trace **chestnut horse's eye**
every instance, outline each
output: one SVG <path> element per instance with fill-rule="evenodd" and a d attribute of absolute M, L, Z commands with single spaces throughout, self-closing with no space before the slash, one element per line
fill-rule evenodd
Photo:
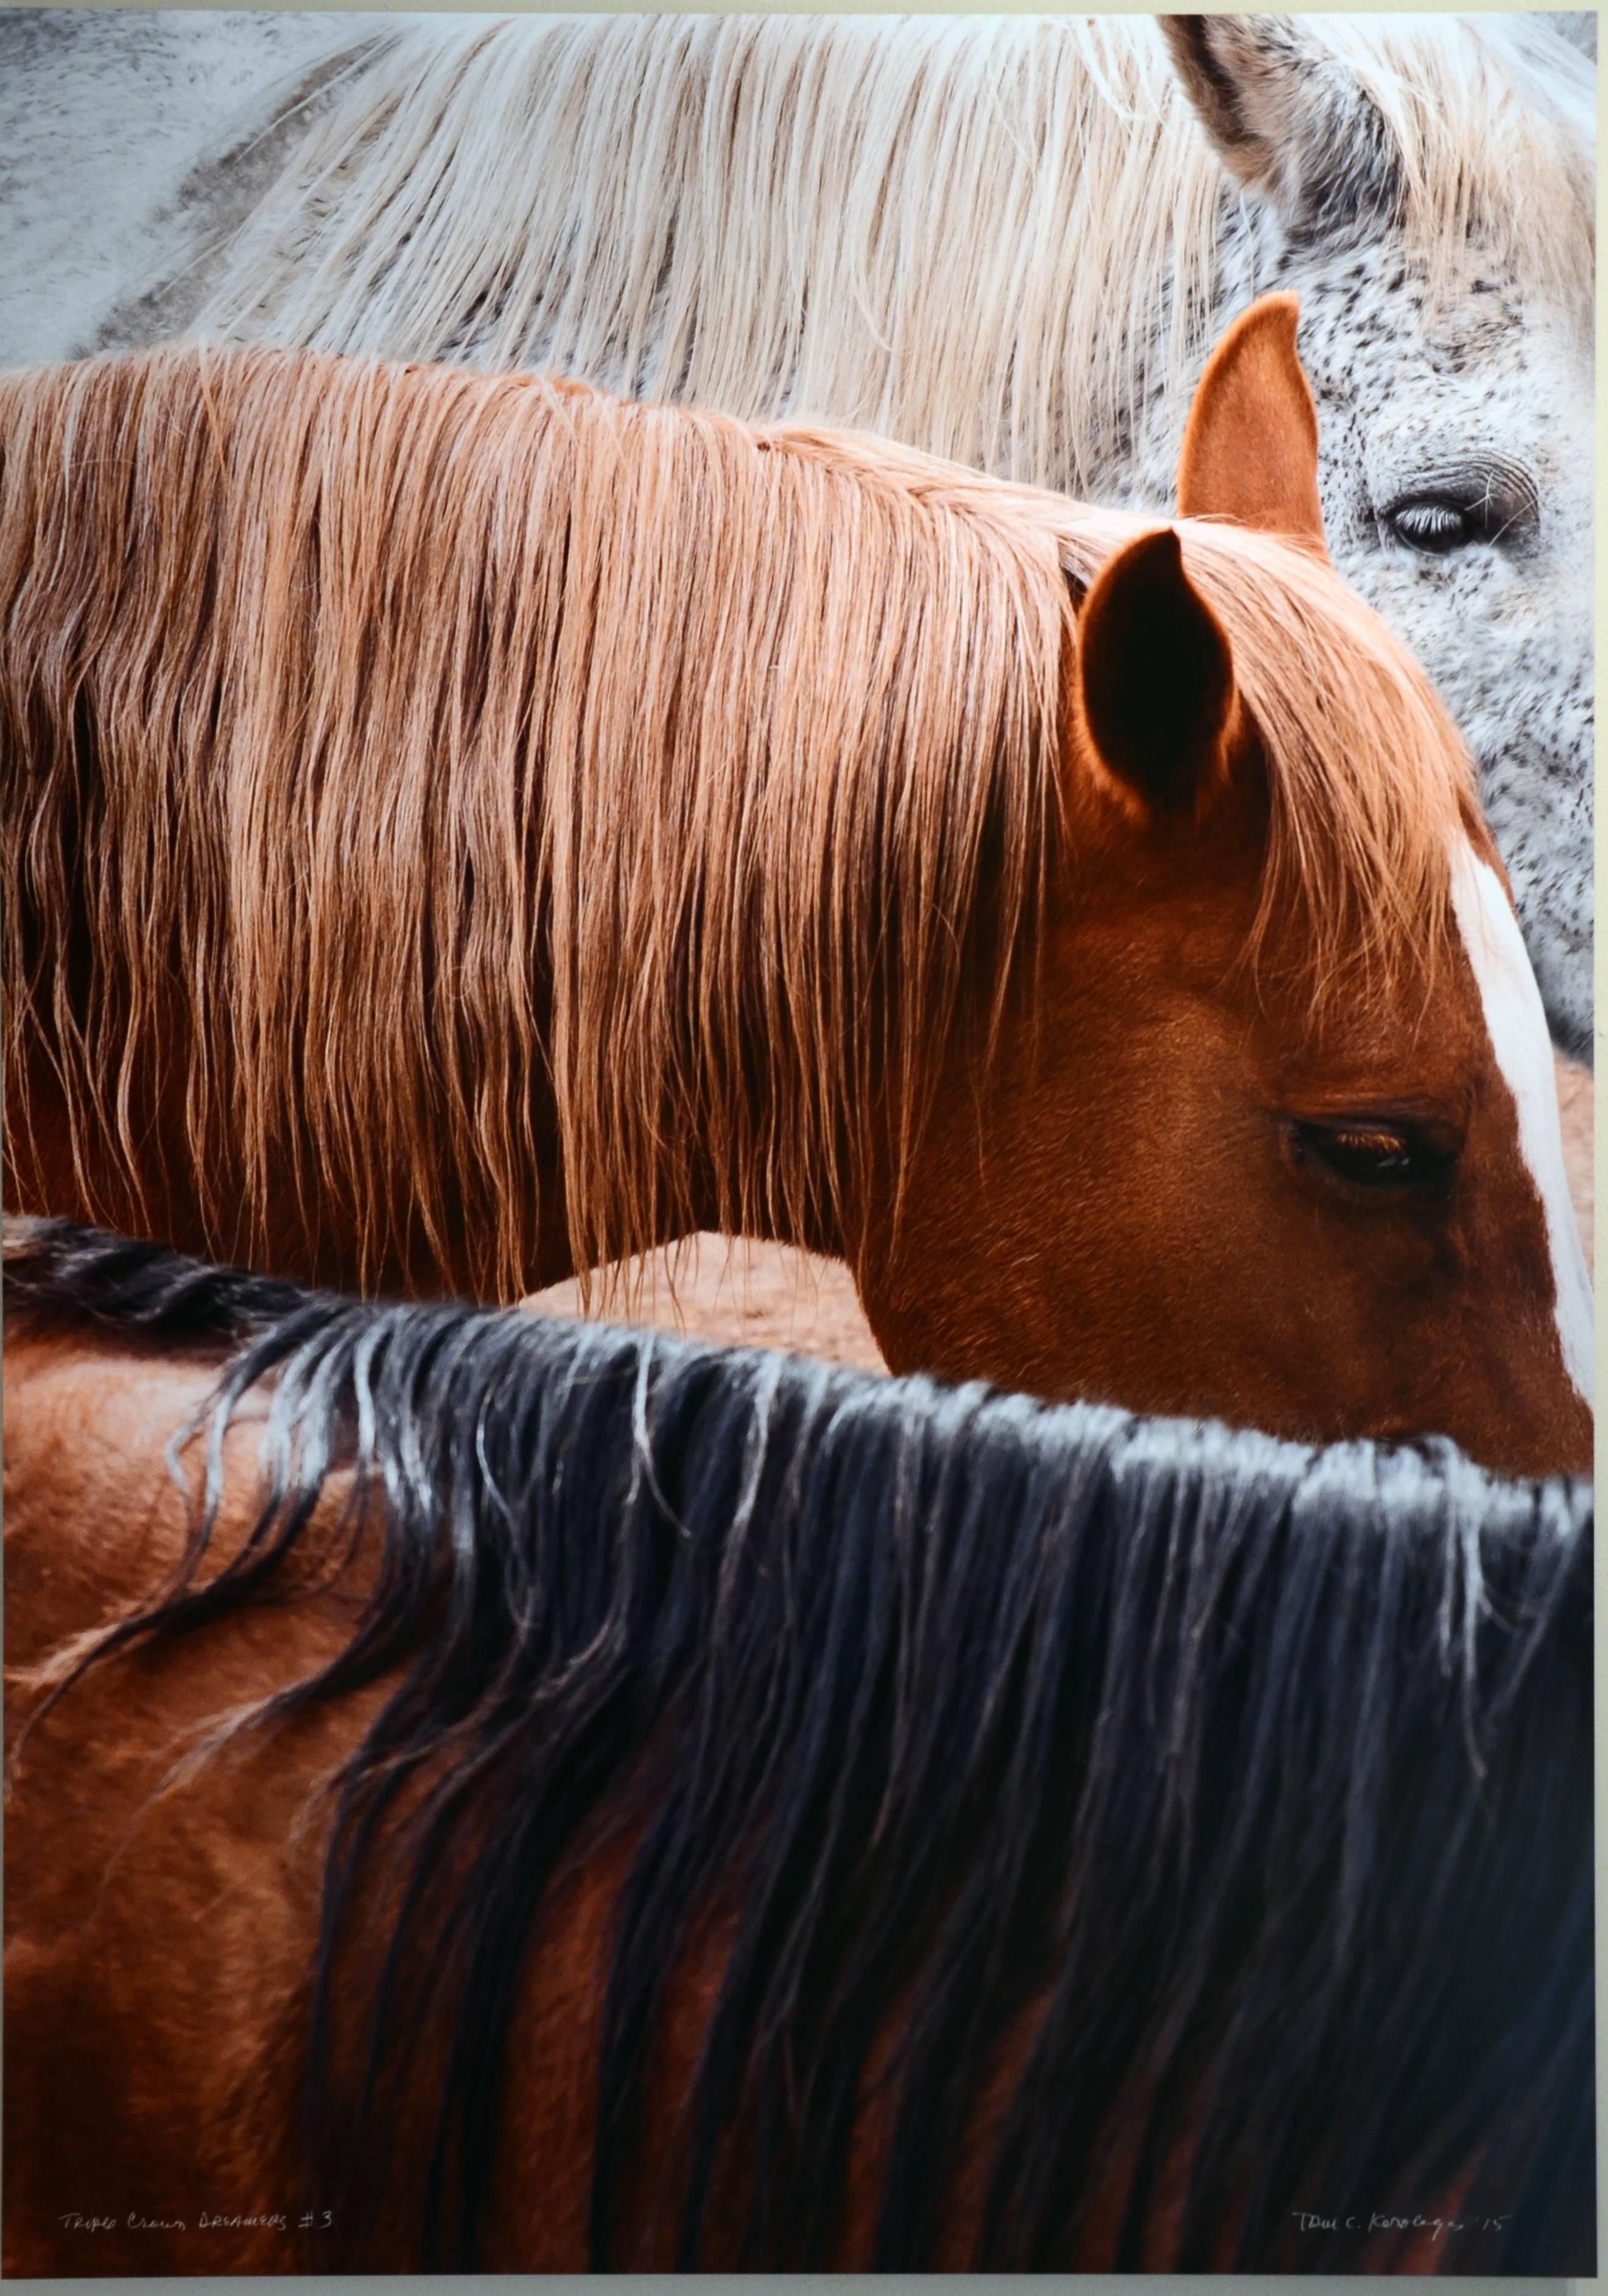
<path fill-rule="evenodd" d="M 1292 1151 L 1300 1162 L 1354 1189 L 1399 1191 L 1443 1182 L 1456 1162 L 1456 1152 L 1432 1142 L 1415 1128 L 1393 1120 L 1386 1122 L 1340 1119 L 1328 1121 L 1292 1120 L 1288 1129 Z"/>

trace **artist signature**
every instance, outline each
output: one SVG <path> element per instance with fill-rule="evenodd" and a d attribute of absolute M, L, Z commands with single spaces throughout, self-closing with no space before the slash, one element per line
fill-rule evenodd
<path fill-rule="evenodd" d="M 1459 2218 L 1421 2214 L 1407 2215 L 1373 2211 L 1329 2216 L 1313 2211 L 1291 2211 L 1300 2232 L 1344 2230 L 1361 2233 L 1419 2231 L 1431 2233 L 1435 2240 L 1463 2232 L 1500 2232 L 1512 2219 L 1511 2214 Z"/>
<path fill-rule="evenodd" d="M 147 2215 L 134 2210 L 120 2217 L 71 2210 L 62 2213 L 59 2220 L 68 2230 L 95 2233 L 119 2229 L 177 2232 L 261 2228 L 284 2232 L 294 2223 L 301 2230 L 329 2229 L 332 2220 L 331 2210 L 232 2212 L 201 2210 L 196 2216 L 193 2227 L 188 2218 Z"/>

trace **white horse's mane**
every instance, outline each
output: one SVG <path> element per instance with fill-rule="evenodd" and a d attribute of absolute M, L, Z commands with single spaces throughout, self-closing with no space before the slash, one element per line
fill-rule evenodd
<path fill-rule="evenodd" d="M 1086 490 L 1121 449 L 1123 427 L 1151 393 L 1186 390 L 1211 316 L 1219 227 L 1235 195 L 1148 20 L 661 16 L 433 20 L 390 29 L 373 40 L 234 248 L 198 324 L 224 338 L 570 371 L 635 395 L 715 405 L 748 418 L 829 415 L 1006 475 Z M 1399 158 L 1405 245 L 1435 281 L 1473 243 L 1499 268 L 1586 315 L 1592 288 L 1594 76 L 1587 62 L 1538 19 L 1301 18 L 1372 99 Z"/>

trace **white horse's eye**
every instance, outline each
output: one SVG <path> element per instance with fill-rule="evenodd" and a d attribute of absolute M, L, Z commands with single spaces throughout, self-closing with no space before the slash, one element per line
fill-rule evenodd
<path fill-rule="evenodd" d="M 1442 556 L 1474 543 L 1521 551 L 1534 539 L 1538 528 L 1539 508 L 1533 476 L 1512 459 L 1491 453 L 1455 466 L 1420 467 L 1412 490 L 1397 494 L 1379 517 L 1382 531 L 1419 554 Z"/>
<path fill-rule="evenodd" d="M 1384 521 L 1391 533 L 1416 551 L 1430 554 L 1443 554 L 1474 540 L 1489 538 L 1481 523 L 1469 510 L 1446 499 L 1426 497 L 1399 502 L 1386 513 Z"/>

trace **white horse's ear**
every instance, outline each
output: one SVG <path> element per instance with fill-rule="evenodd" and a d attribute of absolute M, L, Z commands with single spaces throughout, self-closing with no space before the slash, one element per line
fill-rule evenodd
<path fill-rule="evenodd" d="M 1395 207 L 1399 181 L 1396 154 L 1382 119 L 1351 70 L 1298 17 L 1221 14 L 1163 16 L 1158 19 L 1179 79 L 1220 159 L 1241 183 L 1272 206 L 1287 225 L 1318 234 L 1341 231 Z"/>
<path fill-rule="evenodd" d="M 1231 518 L 1244 526 L 1277 533 L 1326 555 L 1318 480 L 1318 431 L 1313 397 L 1297 350 L 1298 300 L 1287 292 L 1262 296 L 1230 325 L 1209 357 L 1191 405 L 1180 456 L 1177 498 L 1181 516 Z"/>

